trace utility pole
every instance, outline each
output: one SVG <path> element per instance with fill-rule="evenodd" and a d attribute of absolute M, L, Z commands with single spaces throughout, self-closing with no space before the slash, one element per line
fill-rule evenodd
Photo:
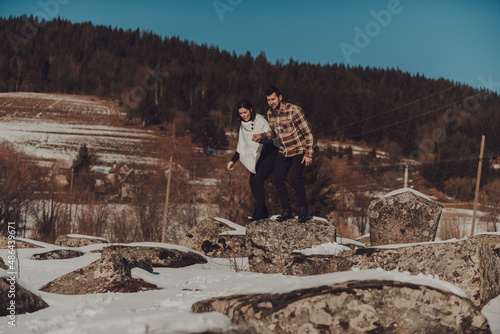
<path fill-rule="evenodd" d="M 403 165 L 405 166 L 404 179 L 404 188 L 408 188 L 408 164 L 406 163 Z"/>
<path fill-rule="evenodd" d="M 485 137 L 483 134 L 481 142 L 480 155 L 479 159 L 477 176 L 475 194 L 472 223 L 471 232 L 470 236 L 473 236 L 475 231 L 475 223 L 477 208 L 479 192 L 480 184 L 481 173 L 483 157 L 484 147 L 485 141 Z"/>
<path fill-rule="evenodd" d="M 169 196 L 170 185 L 172 170 L 172 161 L 173 157 L 171 155 L 170 160 L 168 174 L 167 178 L 167 182 L 166 197 L 164 213 L 163 220 L 162 236 L 161 241 L 163 244 L 165 241 L 166 235 L 167 215 L 168 214 Z"/>
<path fill-rule="evenodd" d="M 413 165 L 415 164 L 415 160 L 403 159 L 401 162 L 402 165 L 404 165 L 404 188 L 408 188 L 408 175 L 409 165 Z"/>
<path fill-rule="evenodd" d="M 176 153 L 177 151 L 176 134 L 176 129 L 175 122 L 173 122 L 173 129 L 172 138 L 174 146 L 174 149 Z"/>
<path fill-rule="evenodd" d="M 72 195 L 73 191 L 73 187 L 74 173 L 74 167 L 71 167 L 71 175 L 70 188 L 70 192 Z"/>

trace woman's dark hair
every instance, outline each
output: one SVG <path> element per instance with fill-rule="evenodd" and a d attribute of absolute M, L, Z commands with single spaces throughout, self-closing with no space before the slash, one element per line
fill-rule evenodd
<path fill-rule="evenodd" d="M 250 120 L 254 120 L 255 118 L 255 112 L 251 103 L 248 99 L 244 99 L 240 101 L 239 101 L 237 105 L 237 109 L 236 109 L 238 117 L 239 117 L 239 121 L 244 121 L 242 117 L 239 114 L 239 109 L 244 108 L 249 110 L 250 112 Z"/>

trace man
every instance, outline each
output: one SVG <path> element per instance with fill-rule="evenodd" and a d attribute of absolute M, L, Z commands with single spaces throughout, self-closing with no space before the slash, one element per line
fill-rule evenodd
<path fill-rule="evenodd" d="M 304 168 L 312 163 L 313 151 L 313 137 L 312 133 L 301 108 L 295 105 L 289 103 L 283 102 L 281 93 L 277 87 L 271 87 L 266 91 L 267 101 L 270 108 L 267 114 L 269 124 L 271 128 L 269 132 L 253 135 L 252 141 L 258 141 L 262 138 L 278 138 L 280 145 L 279 152 L 275 162 L 274 175 L 274 179 L 275 185 L 282 208 L 282 213 L 276 218 L 280 222 L 294 217 L 288 193 L 285 185 L 285 181 L 288 173 L 291 169 L 290 178 L 290 184 L 294 188 L 297 202 L 298 218 L 299 222 L 303 223 L 309 219 L 305 186 L 303 180 L 303 174 Z"/>

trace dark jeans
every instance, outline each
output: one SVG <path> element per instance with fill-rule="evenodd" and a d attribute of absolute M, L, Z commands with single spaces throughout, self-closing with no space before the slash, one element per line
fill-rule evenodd
<path fill-rule="evenodd" d="M 255 200 L 255 207 L 258 209 L 263 209 L 265 205 L 265 192 L 264 183 L 273 172 L 277 154 L 278 154 L 278 150 L 271 142 L 270 146 L 265 145 L 263 149 L 260 157 L 256 165 L 256 174 L 250 173 L 249 182 L 252 193 Z"/>
<path fill-rule="evenodd" d="M 291 207 L 289 195 L 285 183 L 289 171 L 291 170 L 290 177 L 290 185 L 294 188 L 298 206 L 303 206 L 307 205 L 306 191 L 303 179 L 303 172 L 306 164 L 301 163 L 304 154 L 297 155 L 292 157 L 285 157 L 283 154 L 279 153 L 275 162 L 274 177 L 275 186 L 282 208 Z"/>

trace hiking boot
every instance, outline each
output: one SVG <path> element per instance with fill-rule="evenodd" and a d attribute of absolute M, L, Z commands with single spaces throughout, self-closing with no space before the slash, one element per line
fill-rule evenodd
<path fill-rule="evenodd" d="M 285 207 L 282 212 L 276 219 L 277 221 L 281 222 L 285 220 L 294 218 L 291 207 Z"/>
<path fill-rule="evenodd" d="M 266 214 L 264 209 L 257 209 L 254 211 L 253 218 L 255 220 L 259 220 L 266 219 L 270 216 L 266 215 Z"/>
<path fill-rule="evenodd" d="M 299 206 L 298 209 L 298 219 L 299 223 L 303 223 L 310 219 L 312 219 L 311 218 L 308 213 L 308 209 L 307 206 Z"/>
<path fill-rule="evenodd" d="M 269 218 L 269 215 L 266 207 L 265 207 L 261 209 L 259 208 L 255 208 L 251 217 L 248 218 L 248 221 L 251 222 L 258 220 L 266 219 Z"/>
<path fill-rule="evenodd" d="M 263 213 L 266 219 L 271 217 L 271 215 L 270 215 L 268 210 L 266 206 L 264 204 Z"/>

